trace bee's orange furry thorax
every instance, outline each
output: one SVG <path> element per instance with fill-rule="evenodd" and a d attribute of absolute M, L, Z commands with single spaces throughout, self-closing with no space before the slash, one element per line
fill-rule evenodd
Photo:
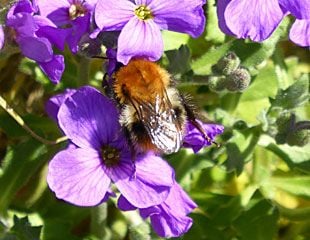
<path fill-rule="evenodd" d="M 170 78 L 169 74 L 163 69 L 155 63 L 146 60 L 140 59 L 130 60 L 129 64 L 121 68 L 116 74 L 116 78 L 114 88 L 117 97 L 121 103 L 127 102 L 129 97 L 131 98 L 146 102 L 154 102 L 157 95 L 161 95 L 169 84 Z"/>

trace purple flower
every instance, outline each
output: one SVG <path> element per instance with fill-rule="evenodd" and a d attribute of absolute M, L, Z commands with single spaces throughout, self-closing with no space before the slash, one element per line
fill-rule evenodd
<path fill-rule="evenodd" d="M 163 43 L 160 30 L 168 30 L 185 33 L 189 34 L 194 37 L 198 37 L 203 32 L 205 23 L 204 13 L 202 7 L 206 0 L 169 0 L 137 0 L 133 1 L 127 0 L 99 0 L 95 9 L 95 20 L 98 27 L 103 31 L 121 31 L 118 41 L 118 45 L 117 60 L 126 65 L 132 57 L 144 57 L 149 60 L 154 61 L 158 60 L 161 56 L 163 52 Z"/>
<path fill-rule="evenodd" d="M 3 27 L 4 26 L 0 25 L 0 51 L 2 49 L 4 45 L 5 37 Z"/>
<path fill-rule="evenodd" d="M 299 20 L 306 19 L 310 19 L 310 1 L 306 0 L 271 0 L 267 1 L 263 0 L 255 0 L 251 1 L 243 0 L 218 0 L 218 9 L 219 25 L 223 32 L 227 34 L 233 35 L 239 38 L 249 38 L 254 41 L 261 42 L 269 37 L 277 27 L 283 18 L 285 16 L 289 13 Z M 304 24 L 297 21 L 297 29 L 291 29 L 290 37 L 292 41 L 301 46 L 309 46 L 309 40 L 310 36 L 308 31 Z M 294 36 L 298 32 L 299 36 Z M 296 43 L 295 39 L 298 39 Z"/>
<path fill-rule="evenodd" d="M 60 49 L 64 49 L 64 41 L 66 34 L 66 30 L 60 30 L 50 21 L 48 19 L 34 14 L 34 8 L 29 0 L 22 0 L 12 6 L 7 15 L 6 25 L 11 28 L 11 36 L 16 42 L 25 56 L 37 62 L 42 70 L 50 79 L 53 83 L 57 83 L 60 81 L 64 68 L 64 59 L 62 55 L 53 55 L 52 43 Z M 50 37 L 54 35 L 56 37 Z"/>
<path fill-rule="evenodd" d="M 74 89 L 66 89 L 64 93 L 58 94 L 52 97 L 46 102 L 45 107 L 48 116 L 57 122 L 58 121 L 58 117 L 57 117 L 60 106 L 64 103 L 67 98 L 68 97 L 75 93 L 77 91 Z"/>
<path fill-rule="evenodd" d="M 178 237 L 182 235 L 187 232 L 190 228 L 192 224 L 192 219 L 187 216 L 190 212 L 197 207 L 197 206 L 176 182 L 172 187 L 169 194 L 167 198 L 163 203 L 159 205 L 146 208 L 139 208 L 140 214 L 143 218 L 150 217 L 152 226 L 157 234 L 161 237 L 169 238 L 170 237 Z M 136 207 L 129 203 L 124 196 L 120 195 L 118 202 L 118 207 L 122 210 L 127 211 L 136 209 Z"/>
<path fill-rule="evenodd" d="M 54 1 L 46 0 L 37 0 L 38 5 L 41 15 L 48 18 L 59 27 L 66 28 L 69 32 L 66 40 L 72 52 L 75 53 L 78 51 L 78 44 L 82 36 L 89 31 L 91 20 L 93 10 L 97 0 L 52 0 Z"/>
<path fill-rule="evenodd" d="M 291 40 L 292 41 L 298 45 L 304 47 L 310 46 L 310 19 L 304 19 L 306 20 L 300 19 L 302 20 L 296 19 L 292 26 L 290 30 L 289 37 Z"/>
<path fill-rule="evenodd" d="M 109 188 L 111 182 L 113 182 L 120 192 L 133 205 L 144 208 L 162 203 L 167 197 L 174 180 L 174 173 L 171 167 L 159 157 L 151 154 L 141 155 L 137 156 L 133 161 L 131 152 L 128 146 L 118 121 L 118 112 L 112 101 L 100 94 L 100 92 L 91 87 L 82 87 L 66 99 L 59 109 L 57 116 L 59 126 L 69 139 L 76 147 L 71 147 L 61 151 L 55 155 L 49 164 L 48 175 L 47 179 L 49 187 L 55 192 L 57 197 L 76 205 L 85 206 L 91 206 L 101 203 Z"/>
<path fill-rule="evenodd" d="M 203 147 L 208 146 L 212 144 L 212 142 L 207 141 L 205 137 L 203 135 L 192 123 L 188 122 L 186 126 L 186 134 L 183 140 L 183 146 L 185 147 L 192 148 L 194 152 L 195 153 L 196 153 L 202 149 Z M 211 140 L 212 141 L 214 140 L 215 136 L 220 134 L 224 132 L 224 128 L 222 125 L 206 123 L 202 123 L 201 121 L 196 120 L 203 128 L 205 132 Z"/>

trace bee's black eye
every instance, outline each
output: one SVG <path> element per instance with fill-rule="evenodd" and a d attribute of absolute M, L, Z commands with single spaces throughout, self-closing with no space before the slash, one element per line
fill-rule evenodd
<path fill-rule="evenodd" d="M 179 118 L 183 113 L 183 109 L 177 106 L 173 108 L 174 112 L 176 117 Z"/>
<path fill-rule="evenodd" d="M 148 133 L 147 132 L 142 122 L 140 121 L 136 121 L 138 122 L 134 122 L 132 125 L 131 129 L 137 136 L 139 139 L 139 136 L 144 136 Z"/>

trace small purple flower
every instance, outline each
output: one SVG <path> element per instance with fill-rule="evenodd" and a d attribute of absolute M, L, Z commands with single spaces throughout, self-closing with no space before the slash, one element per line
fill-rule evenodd
<path fill-rule="evenodd" d="M 143 57 L 149 60 L 154 61 L 158 60 L 161 56 L 163 52 L 163 43 L 160 30 L 168 30 L 185 33 L 189 34 L 194 37 L 198 37 L 203 32 L 205 24 L 205 19 L 202 7 L 206 0 L 194 0 L 190 1 L 186 0 L 137 0 L 133 1 L 127 0 L 99 0 L 95 9 L 95 20 L 98 27 L 103 31 L 121 31 L 118 42 L 117 60 L 126 65 L 132 57 Z"/>
<path fill-rule="evenodd" d="M 186 131 L 185 129 L 186 134 L 183 140 L 183 146 L 188 148 L 192 148 L 194 152 L 195 153 L 196 153 L 202 149 L 203 147 L 208 146 L 212 144 L 213 143 L 206 140 L 206 139 L 200 131 L 192 123 L 188 122 L 186 126 Z M 202 123 L 201 121 L 197 120 L 196 120 L 202 127 L 212 142 L 216 136 L 224 132 L 224 128 L 223 126 L 218 124 Z"/>
<path fill-rule="evenodd" d="M 306 0 L 255 0 L 251 1 L 245 0 L 218 0 L 218 9 L 219 25 L 223 32 L 227 34 L 236 36 L 238 38 L 249 38 L 254 41 L 260 42 L 268 38 L 278 26 L 283 18 L 289 13 L 299 20 L 306 19 L 310 19 L 310 1 Z M 292 41 L 301 46 L 309 46 L 308 42 L 310 37 L 309 32 L 303 23 L 299 23 L 297 20 L 297 25 L 301 24 L 297 30 L 299 36 L 296 36 L 296 29 L 291 30 L 290 37 Z M 294 41 L 297 37 L 298 42 Z"/>
<path fill-rule="evenodd" d="M 6 25 L 11 29 L 11 38 L 14 39 L 19 46 L 23 54 L 27 57 L 37 62 L 42 70 L 50 79 L 53 83 L 57 83 L 60 81 L 64 68 L 64 59 L 62 55 L 53 55 L 52 43 L 60 49 L 64 49 L 64 40 L 66 36 L 66 30 L 59 30 L 52 22 L 47 19 L 37 15 L 35 15 L 34 8 L 29 0 L 21 0 L 12 6 L 7 15 Z M 53 35 L 58 36 L 53 38 Z"/>
<path fill-rule="evenodd" d="M 139 208 L 140 214 L 144 219 L 150 217 L 152 226 L 157 234 L 161 237 L 169 238 L 172 237 L 178 237 L 186 233 L 190 228 L 192 224 L 192 219 L 187 216 L 190 212 L 197 207 L 197 206 L 176 182 L 172 187 L 169 194 L 167 198 L 163 203 L 159 205 L 146 208 Z M 134 210 L 137 208 L 129 203 L 124 196 L 120 195 L 118 202 L 118 207 L 124 211 Z"/>
<path fill-rule="evenodd" d="M 310 19 L 300 19 L 302 20 L 296 19 L 292 26 L 290 30 L 289 37 L 294 43 L 300 46 L 305 47 L 310 46 Z"/>
<path fill-rule="evenodd" d="M 84 34 L 89 32 L 92 14 L 94 8 L 97 0 L 52 0 L 54 1 L 46 0 L 37 0 L 37 2 L 41 15 L 48 18 L 60 28 L 65 28 L 71 32 L 68 35 L 66 40 L 72 52 L 75 53 L 78 51 L 78 44 L 81 38 Z"/>
<path fill-rule="evenodd" d="M 111 182 L 113 182 L 120 192 L 133 205 L 144 208 L 162 203 L 167 197 L 174 180 L 174 173 L 171 167 L 159 157 L 151 154 L 141 155 L 137 156 L 133 162 L 131 151 L 128 146 L 118 121 L 118 112 L 112 101 L 105 97 L 98 91 L 91 87 L 82 87 L 71 95 L 67 96 L 66 100 L 61 104 L 57 115 L 58 123 L 61 129 L 69 139 L 76 147 L 71 147 L 61 151 L 55 155 L 49 164 L 48 175 L 47 179 L 49 187 L 55 192 L 57 197 L 76 205 L 85 206 L 92 206 L 101 203 L 109 188 Z"/>

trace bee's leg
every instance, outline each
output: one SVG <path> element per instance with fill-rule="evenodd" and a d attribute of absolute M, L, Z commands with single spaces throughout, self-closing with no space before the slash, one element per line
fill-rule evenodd
<path fill-rule="evenodd" d="M 208 142 L 213 144 L 217 146 L 215 147 L 220 147 L 220 144 L 219 144 L 211 139 L 207 134 L 200 123 L 196 120 L 197 118 L 196 116 L 198 115 L 196 106 L 191 103 L 191 99 L 189 96 L 185 96 L 181 94 L 180 95 L 180 96 L 182 104 L 183 105 L 188 119 L 196 128 L 203 136 Z"/>

